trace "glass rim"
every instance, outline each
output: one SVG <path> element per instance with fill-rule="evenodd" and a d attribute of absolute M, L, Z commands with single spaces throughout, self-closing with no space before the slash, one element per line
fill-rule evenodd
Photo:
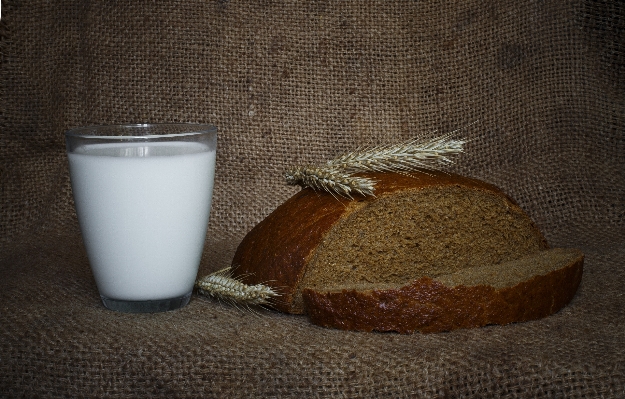
<path fill-rule="evenodd" d="M 167 138 L 191 136 L 217 132 L 217 127 L 210 124 L 173 122 L 171 123 L 145 123 L 123 124 L 99 125 L 84 126 L 72 128 L 65 132 L 65 137 L 74 137 L 79 138 L 115 140 L 150 139 Z M 190 131 L 175 133 L 157 134 L 135 135 L 109 134 L 104 134 L 100 135 L 86 133 L 93 131 L 111 129 L 118 129 L 122 130 L 128 128 L 163 128 L 165 127 L 183 127 Z"/>

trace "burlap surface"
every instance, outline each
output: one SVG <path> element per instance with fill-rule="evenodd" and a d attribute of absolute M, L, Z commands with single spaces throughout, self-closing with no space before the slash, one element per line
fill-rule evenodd
<path fill-rule="evenodd" d="M 545 1 L 454 2 L 372 1 L 32 1 L 3 2 L 1 27 L 0 178 L 0 396 L 5 397 L 474 397 L 625 397 L 625 177 L 625 95 L 624 8 L 621 2 Z M 306 318 L 264 311 L 260 317 L 196 296 L 184 310 L 152 315 L 131 315 L 107 311 L 100 303 L 83 248 L 71 197 L 63 132 L 70 127 L 94 124 L 173 121 L 208 122 L 220 127 L 214 204 L 200 274 L 228 265 L 241 236 L 297 189 L 283 185 L 281 171 L 292 163 L 317 162 L 362 144 L 391 143 L 412 137 L 462 129 L 459 134 L 472 140 L 453 170 L 497 184 L 521 204 L 542 229 L 553 246 L 579 247 L 587 254 L 582 286 L 570 306 L 541 321 L 429 335 L 367 334 L 324 329 L 311 325 Z"/>

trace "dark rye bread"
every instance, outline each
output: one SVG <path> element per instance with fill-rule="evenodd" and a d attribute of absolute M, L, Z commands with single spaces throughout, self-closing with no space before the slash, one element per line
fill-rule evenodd
<path fill-rule="evenodd" d="M 341 328 L 406 332 L 410 330 L 437 331 L 454 328 L 526 320 L 552 314 L 571 299 L 581 276 L 581 258 L 562 263 L 559 250 L 549 252 L 546 240 L 524 211 L 497 187 L 475 179 L 438 172 L 409 176 L 392 173 L 367 174 L 377 181 L 375 197 L 358 197 L 352 201 L 304 188 L 280 206 L 250 231 L 240 244 L 233 260 L 234 274 L 248 284 L 266 283 L 283 294 L 274 306 L 280 311 L 299 314 L 308 313 L 314 323 Z M 475 315 L 427 325 L 429 307 L 455 302 L 458 295 L 466 295 L 474 303 L 483 294 L 482 302 L 494 306 L 506 302 L 501 298 L 517 298 L 504 317 L 490 317 L 491 309 L 485 312 L 486 316 Z M 402 302 L 406 315 L 415 314 L 415 323 L 403 326 L 404 317 L 393 324 L 381 311 L 370 299 L 396 292 L 416 291 L 442 296 L 436 304 L 420 304 L 420 295 Z M 549 289 L 541 279 L 541 298 L 533 307 L 540 311 L 523 310 L 528 301 L 520 292 L 532 292 L 535 277 L 541 273 L 551 275 Z M 354 319 L 348 304 L 363 308 L 359 318 Z M 569 267 L 575 263 L 574 272 L 558 273 L 558 269 Z M 564 294 L 549 292 L 558 290 L 566 286 Z M 551 301 L 554 295 L 567 301 Z M 452 305 L 449 312 L 458 312 Z M 550 270 L 556 263 L 561 267 Z"/>
<path fill-rule="evenodd" d="M 303 294 L 307 312 L 312 322 L 319 325 L 347 330 L 372 331 L 393 331 L 404 333 L 419 331 L 425 333 L 448 331 L 453 329 L 478 327 L 490 324 L 502 324 L 539 319 L 554 313 L 571 301 L 581 281 L 584 255 L 579 250 L 558 248 L 538 252 L 519 259 L 494 265 L 462 270 L 434 278 L 422 277 L 402 286 L 363 284 L 350 287 L 342 286 L 330 287 L 319 290 L 304 289 Z"/>

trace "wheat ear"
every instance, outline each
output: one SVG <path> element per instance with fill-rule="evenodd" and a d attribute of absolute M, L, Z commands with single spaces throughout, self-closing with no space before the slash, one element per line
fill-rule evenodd
<path fill-rule="evenodd" d="M 449 157 L 462 153 L 465 141 L 452 139 L 450 135 L 446 135 L 423 142 L 416 139 L 393 145 L 378 146 L 368 149 L 358 150 L 343 155 L 331 160 L 326 164 L 331 168 L 336 168 L 346 173 L 379 172 L 391 172 L 395 171 L 404 172 L 416 171 L 421 169 L 430 170 L 439 168 L 439 164 L 450 164 L 454 162 Z"/>
<path fill-rule="evenodd" d="M 345 197 L 352 198 L 353 192 L 362 195 L 374 195 L 375 180 L 368 178 L 353 176 L 353 174 L 368 172 L 394 172 L 407 173 L 412 171 L 440 169 L 440 165 L 453 163 L 451 157 L 463 152 L 463 147 L 466 141 L 451 138 L 453 133 L 429 140 L 423 141 L 416 139 L 393 145 L 378 146 L 368 149 L 358 149 L 331 160 L 322 166 L 298 166 L 285 171 L 285 177 L 288 184 L 322 190 Z"/>
<path fill-rule="evenodd" d="M 342 171 L 338 168 L 326 167 L 303 166 L 292 168 L 286 171 L 285 176 L 288 185 L 299 185 L 303 187 L 310 187 L 316 190 L 322 190 L 352 199 L 353 192 L 362 195 L 373 195 L 373 187 L 374 183 L 371 179 L 352 176 Z"/>
<path fill-rule="evenodd" d="M 196 281 L 195 285 L 198 289 L 199 293 L 230 303 L 236 306 L 242 306 L 247 307 L 257 305 L 270 305 L 271 299 L 280 295 L 271 288 L 262 284 L 252 285 L 247 285 L 236 279 L 231 276 L 231 268 L 227 267 L 206 276 Z"/>

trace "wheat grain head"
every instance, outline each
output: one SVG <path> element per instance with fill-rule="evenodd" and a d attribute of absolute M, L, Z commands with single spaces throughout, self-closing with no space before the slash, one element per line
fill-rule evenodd
<path fill-rule="evenodd" d="M 439 165 L 453 164 L 451 157 L 463 152 L 465 141 L 452 139 L 449 135 L 439 137 L 425 141 L 414 139 L 399 144 L 378 146 L 367 149 L 360 149 L 350 152 L 327 162 L 329 168 L 337 169 L 345 173 L 380 172 L 406 172 L 433 169 L 439 169 Z"/>
<path fill-rule="evenodd" d="M 345 173 L 338 168 L 326 167 L 304 166 L 300 166 L 289 169 L 285 173 L 285 177 L 288 185 L 298 185 L 337 194 L 344 197 L 352 199 L 352 194 L 356 193 L 364 196 L 373 194 L 375 182 L 371 179 L 353 176 L 349 173 Z"/>
<path fill-rule="evenodd" d="M 196 281 L 195 285 L 199 293 L 227 302 L 236 306 L 242 306 L 248 308 L 255 305 L 262 306 L 271 304 L 271 299 L 280 295 L 269 287 L 263 284 L 247 285 L 236 279 L 231 276 L 231 268 L 227 267 L 206 276 Z"/>
<path fill-rule="evenodd" d="M 448 134 L 428 140 L 412 139 L 398 144 L 377 146 L 370 148 L 361 148 L 332 159 L 322 166 L 297 166 L 286 171 L 285 176 L 287 184 L 298 185 L 328 192 L 332 194 L 353 199 L 352 194 L 356 193 L 365 196 L 374 194 L 375 180 L 368 178 L 352 176 L 357 173 L 374 172 L 395 172 L 407 174 L 414 171 L 438 170 L 441 166 L 453 163 L 452 157 L 463 152 L 463 146 L 467 141 L 453 138 L 455 131 Z"/>

